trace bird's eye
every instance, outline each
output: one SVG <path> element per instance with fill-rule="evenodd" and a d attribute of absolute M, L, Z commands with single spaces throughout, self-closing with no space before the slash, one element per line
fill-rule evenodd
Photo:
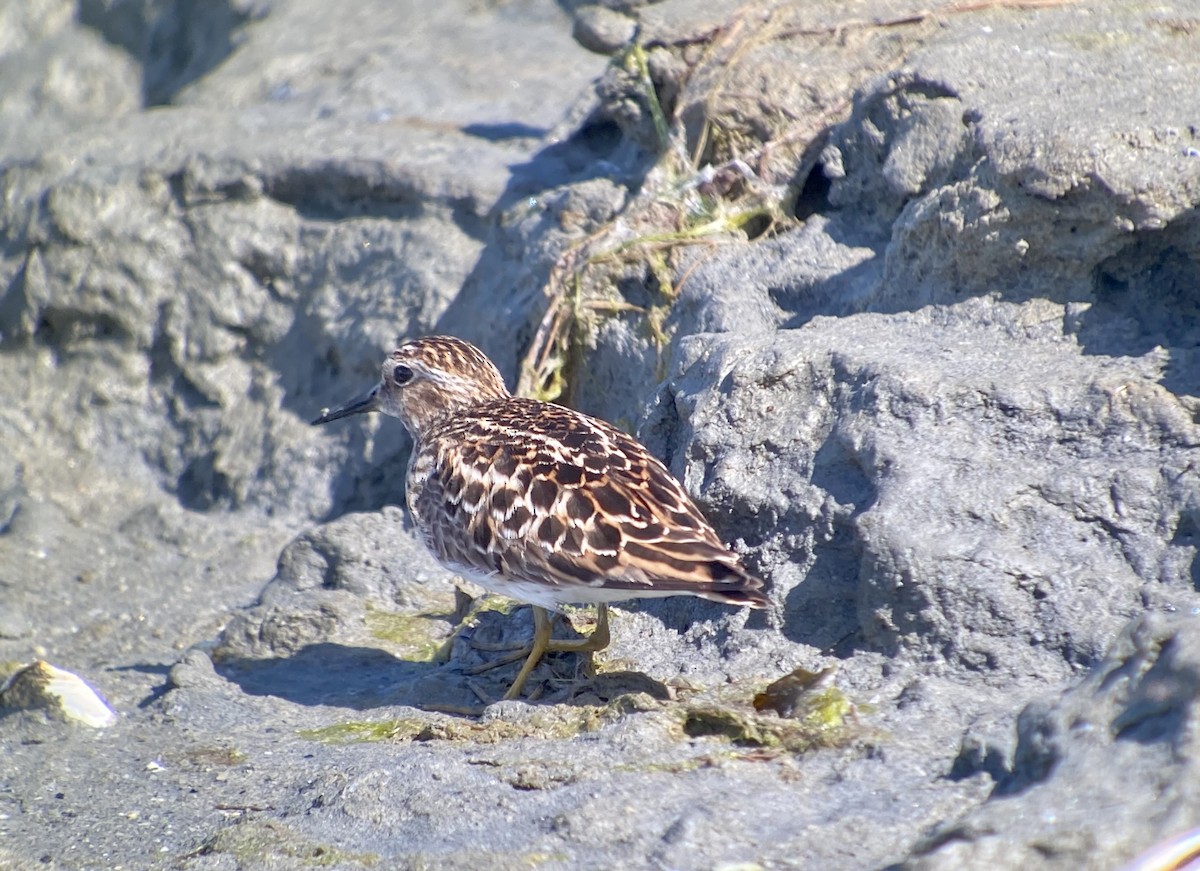
<path fill-rule="evenodd" d="M 393 380 L 399 386 L 403 386 L 410 382 L 414 376 L 413 370 L 409 367 L 404 365 L 397 365 L 393 370 Z"/>

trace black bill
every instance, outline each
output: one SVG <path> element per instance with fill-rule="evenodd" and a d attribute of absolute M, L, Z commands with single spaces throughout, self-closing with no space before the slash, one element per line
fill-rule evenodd
<path fill-rule="evenodd" d="M 379 400 L 380 386 L 376 385 L 367 393 L 336 409 L 324 409 L 319 417 L 311 421 L 312 425 L 319 425 L 352 415 L 376 411 L 379 407 Z"/>

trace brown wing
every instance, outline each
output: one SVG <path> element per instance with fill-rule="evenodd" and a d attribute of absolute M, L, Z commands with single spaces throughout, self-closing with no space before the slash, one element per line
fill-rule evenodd
<path fill-rule="evenodd" d="M 681 593 L 758 608 L 766 604 L 759 581 L 743 569 L 666 468 L 639 443 L 609 425 L 561 407 L 527 400 L 508 399 L 490 415 L 487 406 L 474 409 L 471 422 L 448 424 L 431 437 L 412 469 L 425 480 L 413 508 L 425 518 L 431 547 L 450 562 L 481 573 L 553 587 L 559 601 L 588 601 L 587 589 L 626 590 L 630 597 Z"/>

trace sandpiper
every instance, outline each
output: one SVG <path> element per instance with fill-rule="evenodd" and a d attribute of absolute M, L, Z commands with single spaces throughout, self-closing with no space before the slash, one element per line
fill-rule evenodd
<path fill-rule="evenodd" d="M 453 337 L 435 336 L 410 341 L 391 353 L 383 364 L 381 381 L 362 396 L 335 410 L 324 410 L 314 425 L 374 410 L 400 418 L 415 442 L 408 465 L 406 501 L 422 541 L 441 564 L 493 592 L 534 605 L 534 641 L 505 699 L 517 698 L 534 667 L 547 651 L 597 651 L 608 645 L 607 602 L 687 594 L 725 603 L 760 608 L 767 604 L 760 581 L 741 566 L 666 467 L 636 440 L 603 421 L 555 404 L 512 396 L 494 364 L 474 345 Z M 574 641 L 553 640 L 549 613 L 568 603 L 599 605 L 597 625 L 590 638 Z"/>

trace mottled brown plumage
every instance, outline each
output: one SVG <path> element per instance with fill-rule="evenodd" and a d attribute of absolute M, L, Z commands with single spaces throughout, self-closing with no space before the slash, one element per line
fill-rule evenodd
<path fill-rule="evenodd" d="M 603 603 L 625 599 L 689 594 L 732 604 L 764 607 L 760 581 L 744 570 L 663 464 L 635 440 L 605 422 L 553 404 L 510 396 L 496 367 L 474 345 L 446 336 L 411 341 L 392 353 L 382 367 L 382 381 L 365 396 L 314 421 L 322 423 L 353 414 L 377 410 L 401 418 L 415 441 L 407 476 L 407 502 L 424 543 L 442 563 L 493 591 L 552 610 L 562 603 Z"/>

